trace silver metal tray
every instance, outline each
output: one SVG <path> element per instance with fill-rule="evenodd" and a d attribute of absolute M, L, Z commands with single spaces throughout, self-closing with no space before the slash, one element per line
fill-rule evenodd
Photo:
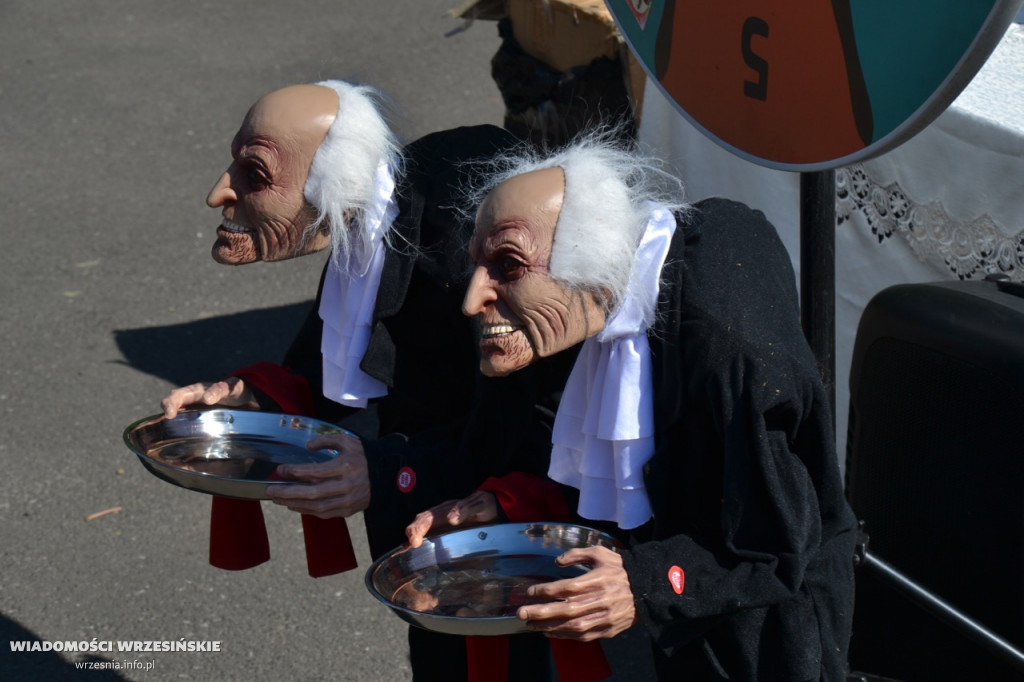
<path fill-rule="evenodd" d="M 419 627 L 441 633 L 464 635 L 500 635 L 526 632 L 525 622 L 515 616 L 517 609 L 528 602 L 525 591 L 534 584 L 578 576 L 591 569 L 587 565 L 559 566 L 554 559 L 569 549 L 601 545 L 616 550 L 622 546 L 615 538 L 591 528 L 562 523 L 532 523 L 528 524 L 501 524 L 463 529 L 428 538 L 415 550 L 407 545 L 395 549 L 376 560 L 366 573 L 365 582 L 370 593 L 404 620 Z"/>
<path fill-rule="evenodd" d="M 305 446 L 308 441 L 320 435 L 350 432 L 329 423 L 303 416 L 240 410 L 215 409 L 204 411 L 186 410 L 169 420 L 158 414 L 142 419 L 125 428 L 124 441 L 149 471 L 161 479 L 184 488 L 220 496 L 244 499 L 268 499 L 267 487 L 289 482 L 271 479 L 279 464 L 322 462 L 337 456 L 336 451 L 308 451 Z"/>

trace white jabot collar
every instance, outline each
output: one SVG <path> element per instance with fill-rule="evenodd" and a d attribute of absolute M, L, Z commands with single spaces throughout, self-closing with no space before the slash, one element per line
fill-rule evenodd
<path fill-rule="evenodd" d="M 368 375 L 359 367 L 369 342 L 377 293 L 384 261 L 386 247 L 384 236 L 399 212 L 394 197 L 395 180 L 386 163 L 382 161 L 376 172 L 373 203 L 364 211 L 362 224 L 355 227 L 362 230 L 362 239 L 352 241 L 357 245 L 344 272 L 338 264 L 341 259 L 331 258 L 325 278 L 319 312 L 324 323 L 321 349 L 323 356 L 323 392 L 325 396 L 341 404 L 356 407 L 365 407 L 369 399 L 387 395 L 387 385 Z"/>
<path fill-rule="evenodd" d="M 635 528 L 647 521 L 652 514 L 643 479 L 643 466 L 654 453 L 654 437 L 651 364 L 647 330 L 652 324 L 658 296 L 660 275 L 676 226 L 675 216 L 663 207 L 654 205 L 632 265 L 628 294 L 610 317 L 601 332 L 585 341 L 565 387 L 553 428 L 553 446 L 549 474 L 552 479 L 580 489 L 579 514 L 588 519 L 614 521 L 623 529 Z"/>

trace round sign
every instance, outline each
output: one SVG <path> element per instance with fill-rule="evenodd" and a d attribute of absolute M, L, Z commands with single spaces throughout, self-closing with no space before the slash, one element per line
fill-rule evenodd
<path fill-rule="evenodd" d="M 765 166 L 783 170 L 808 171 L 828 169 L 859 161 L 894 147 L 913 136 L 940 114 L 975 75 L 1001 38 L 1023 0 L 911 0 L 895 3 L 884 0 L 809 2 L 805 0 L 754 0 L 727 3 L 666 0 L 605 0 L 623 36 L 649 76 L 689 120 L 716 142 L 738 155 Z"/>

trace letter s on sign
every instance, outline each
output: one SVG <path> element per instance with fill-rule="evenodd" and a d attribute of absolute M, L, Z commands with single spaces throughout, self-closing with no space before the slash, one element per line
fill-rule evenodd
<path fill-rule="evenodd" d="M 744 63 L 758 74 L 758 82 L 744 81 L 744 96 L 764 101 L 767 97 L 768 62 L 754 52 L 751 43 L 755 35 L 769 38 L 769 26 L 766 21 L 758 17 L 748 17 L 742 27 L 742 51 Z"/>

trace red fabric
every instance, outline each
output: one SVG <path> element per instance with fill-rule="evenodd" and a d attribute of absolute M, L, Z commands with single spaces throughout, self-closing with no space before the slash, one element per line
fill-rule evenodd
<path fill-rule="evenodd" d="M 551 638 L 549 642 L 560 682 L 594 682 L 608 678 L 613 674 L 599 641 L 580 642 L 580 641 Z M 510 653 L 509 652 L 510 641 L 508 636 L 466 636 L 468 682 L 507 682 Z"/>
<path fill-rule="evenodd" d="M 557 484 L 547 478 L 515 471 L 500 478 L 490 477 L 477 489 L 493 492 L 509 522 L 556 521 L 570 521 L 571 515 L 568 505 Z M 550 643 L 560 682 L 594 682 L 610 677 L 612 672 L 599 641 L 584 642 L 551 638 Z M 509 656 L 509 637 L 489 637 L 469 636 L 466 640 L 469 682 L 506 682 Z"/>
<path fill-rule="evenodd" d="M 314 416 L 314 406 L 312 392 L 305 377 L 293 373 L 288 369 L 270 362 L 259 362 L 233 372 L 232 376 L 242 379 L 247 384 L 263 392 L 277 403 L 283 413 L 308 416 Z"/>
<path fill-rule="evenodd" d="M 311 577 L 318 578 L 343 572 L 356 568 L 358 565 L 345 518 L 322 519 L 314 516 L 301 514 L 303 528 L 308 572 Z"/>
<path fill-rule="evenodd" d="M 602 648 L 597 640 L 585 642 L 573 640 L 553 638 L 549 639 L 560 682 L 592 682 L 605 679 L 612 675 L 612 671 Z"/>
<path fill-rule="evenodd" d="M 270 557 L 269 542 L 260 502 L 255 500 L 241 500 L 215 497 L 211 508 L 210 565 L 227 570 L 243 570 L 266 562 Z M 302 518 L 308 573 L 315 578 L 341 573 L 358 566 L 345 518 L 323 519 L 303 514 Z M 314 410 L 312 393 L 305 378 L 273 363 L 260 362 L 232 373 L 277 402 L 283 413 L 311 416 Z"/>
<path fill-rule="evenodd" d="M 243 500 L 218 497 L 213 497 L 211 511 L 211 526 L 209 550 L 209 561 L 211 565 L 226 570 L 244 570 L 266 562 L 270 557 L 269 543 L 260 503 L 256 500 Z"/>
<path fill-rule="evenodd" d="M 568 505 L 557 484 L 548 478 L 519 472 L 513 472 L 500 478 L 490 477 L 477 489 L 493 492 L 509 522 L 556 521 L 570 521 L 572 517 Z"/>
<path fill-rule="evenodd" d="M 209 561 L 212 566 L 226 570 L 242 570 L 254 567 L 269 560 L 270 550 L 261 504 L 258 500 L 244 500 L 214 497 L 211 509 L 211 523 Z M 317 578 L 336 574 L 356 568 L 358 564 L 345 518 L 322 519 L 314 516 L 301 514 L 308 572 L 311 577 Z"/>
<path fill-rule="evenodd" d="M 506 682 L 508 674 L 509 654 L 509 636 L 466 636 L 466 642 L 468 677 L 468 682 Z"/>

